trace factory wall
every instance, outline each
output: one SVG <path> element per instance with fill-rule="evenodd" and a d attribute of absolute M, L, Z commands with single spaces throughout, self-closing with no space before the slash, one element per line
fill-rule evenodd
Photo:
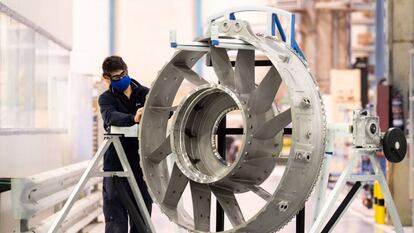
<path fill-rule="evenodd" d="M 115 24 L 115 54 L 122 56 L 128 65 L 130 75 L 138 81 L 145 85 L 150 86 L 152 80 L 156 77 L 157 73 L 163 65 L 173 54 L 174 50 L 169 48 L 169 31 L 176 28 L 179 39 L 186 40 L 192 40 L 194 36 L 194 1 L 190 0 L 176 1 L 144 1 L 127 0 L 125 1 L 116 1 L 115 8 L 116 15 Z"/>
<path fill-rule="evenodd" d="M 72 1 L 68 0 L 1 0 L 0 2 L 4 4 L 10 8 L 34 23 L 35 24 L 41 27 L 60 40 L 67 45 L 70 46 L 72 45 Z"/>
<path fill-rule="evenodd" d="M 103 60 L 109 53 L 109 5 L 108 1 L 96 0 L 80 1 L 82 0 L 73 0 L 73 48 L 71 55 L 71 68 L 72 74 L 89 74 L 95 76 L 101 75 L 101 64 Z"/>
<path fill-rule="evenodd" d="M 32 9 L 31 0 L 24 4 L 19 1 L 4 1 L 0 2 L 19 14 L 38 27 L 52 30 L 47 32 L 53 37 L 61 37 L 64 42 L 71 45 L 72 50 L 70 51 L 9 16 L 3 14 L 0 19 L 2 26 L 1 36 L 2 62 L 2 71 L 0 81 L 1 98 L 0 109 L 0 134 L 2 150 L 0 157 L 4 162 L 0 164 L 0 177 L 21 177 L 60 167 L 64 165 L 89 158 L 92 154 L 92 107 L 93 81 L 99 78 L 101 71 L 100 66 L 103 59 L 109 54 L 108 43 L 108 2 L 98 0 L 85 2 L 77 1 L 59 1 L 44 7 L 35 14 L 26 8 Z M 46 15 L 50 18 L 58 18 L 62 22 L 61 27 L 57 28 L 50 27 L 48 23 L 42 24 L 43 16 L 38 15 Z M 100 17 L 89 18 L 92 11 Z M 55 15 L 61 8 L 63 12 L 59 17 Z M 39 1 L 39 4 L 47 4 L 47 1 Z M 13 167 L 20 167 L 24 169 L 9 169 Z M 24 160 L 26 165 L 19 166 Z M 25 104 L 21 102 L 29 102 L 32 104 Z M 23 146 L 16 148 L 15 144 Z M 38 162 L 44 160 L 49 162 Z"/>
<path fill-rule="evenodd" d="M 182 1 L 158 1 L 152 2 L 144 1 L 127 0 L 116 2 L 115 37 L 115 54 L 123 56 L 128 65 L 131 76 L 149 87 L 152 81 L 156 78 L 158 72 L 171 57 L 174 51 L 169 45 L 169 34 L 170 30 L 177 30 L 177 40 L 182 42 L 191 41 L 197 36 L 196 13 L 196 5 L 198 1 L 201 6 L 201 22 L 203 33 L 205 29 L 206 21 L 208 16 L 221 10 L 237 6 L 251 5 L 251 1 L 243 0 L 219 1 L 221 0 L 203 1 L 184 0 Z M 264 25 L 258 25 L 260 21 L 265 22 L 265 18 L 261 18 L 256 15 L 247 15 L 247 19 L 251 21 L 253 25 L 261 27 Z M 255 4 L 266 5 L 269 1 L 263 0 L 261 1 L 255 1 Z"/>
<path fill-rule="evenodd" d="M 62 166 L 69 163 L 70 148 L 68 138 L 67 109 L 69 68 L 69 55 L 72 42 L 72 2 L 68 0 L 62 1 L 14 1 L 1 1 L 2 6 L 0 34 L 1 38 L 0 47 L 1 51 L 0 94 L 0 145 L 2 149 L 0 156 L 0 177 L 24 177 Z M 12 218 L 11 191 L 0 193 L 0 232 L 11 232 L 18 229 L 18 222 Z M 42 10 L 32 10 L 40 6 Z"/>
<path fill-rule="evenodd" d="M 21 130 L 14 132 L 0 134 L 0 147 L 2 148 L 1 157 L 2 162 L 0 163 L 1 177 L 24 177 L 56 168 L 65 164 L 65 158 L 68 154 L 68 144 L 67 131 L 62 129 L 63 130 L 42 130 L 37 131 L 33 130 L 21 131 Z"/>
<path fill-rule="evenodd" d="M 0 3 L 18 14 L 18 18 L 27 20 L 31 25 L 42 29 L 52 40 L 31 27 L 24 25 L 4 14 L 0 15 L 1 28 L 0 33 L 0 57 L 0 145 L 2 149 L 0 153 L 0 177 L 23 177 L 39 173 L 90 158 L 92 154 L 92 133 L 93 117 L 92 112 L 93 82 L 99 80 L 101 72 L 100 67 L 102 61 L 109 53 L 108 45 L 109 21 L 109 1 L 93 0 L 89 1 L 73 0 L 43 0 L 37 1 L 5 0 Z M 0 232 L 12 232 L 19 229 L 18 222 L 12 218 L 11 191 L 0 194 Z M 30 111 L 26 111 L 25 102 L 32 103 Z M 18 68 L 15 74 L 12 68 Z M 17 77 L 15 82 L 11 77 Z M 18 39 L 14 40 L 14 33 Z"/>
<path fill-rule="evenodd" d="M 386 1 L 388 9 L 387 14 L 387 19 L 388 29 L 387 33 L 388 53 L 388 80 L 393 87 L 394 94 L 400 93 L 403 97 L 403 111 L 406 120 L 408 116 L 408 95 L 409 89 L 410 67 L 409 52 L 414 46 L 414 18 L 412 17 L 414 10 L 414 1 L 407 1 L 394 0 L 390 1 Z M 409 159 L 405 159 L 401 163 L 395 164 L 390 164 L 389 168 L 388 177 L 390 189 L 394 196 L 394 200 L 403 225 L 412 225 L 412 217 L 414 209 L 410 205 L 409 185 L 407 188 L 407 182 L 410 171 Z M 412 158 L 413 155 L 408 155 Z"/>
<path fill-rule="evenodd" d="M 92 133 L 93 129 L 93 95 L 98 95 L 94 91 L 93 83 L 100 80 L 101 72 L 102 74 L 101 65 L 104 58 L 109 55 L 109 1 L 95 0 L 81 1 L 83 0 L 73 0 L 73 49 L 71 53 L 71 74 L 70 83 L 71 97 L 69 101 L 70 109 L 70 126 L 71 158 L 72 161 L 78 161 L 88 159 L 92 156 L 93 149 L 92 146 L 93 137 Z M 89 17 L 93 11 L 94 17 Z M 102 128 L 102 123 L 97 125 Z"/>
<path fill-rule="evenodd" d="M 72 43 L 72 1 L 2 1 L 0 2 L 13 11 L 15 15 L 2 14 L 1 19 L 2 28 L 1 33 L 2 38 L 1 47 L 2 52 L 1 73 L 1 91 L 0 134 L 2 147 L 0 169 L 0 177 L 20 177 L 55 168 L 68 163 L 67 156 L 69 152 L 67 114 L 67 92 L 69 73 L 69 47 Z M 38 8 L 40 4 L 42 10 L 33 11 L 34 6 Z M 47 34 L 39 33 L 38 28 L 44 30 Z M 50 19 L 57 19 L 60 25 L 56 25 L 56 21 Z M 13 167 L 21 169 L 9 169 Z"/>

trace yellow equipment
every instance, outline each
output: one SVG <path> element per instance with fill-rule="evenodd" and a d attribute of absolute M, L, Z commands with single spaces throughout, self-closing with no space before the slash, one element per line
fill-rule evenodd
<path fill-rule="evenodd" d="M 385 224 L 385 217 L 386 213 L 385 206 L 384 197 L 380 187 L 380 185 L 378 181 L 375 181 L 374 184 L 374 217 L 375 223 L 380 224 Z"/>

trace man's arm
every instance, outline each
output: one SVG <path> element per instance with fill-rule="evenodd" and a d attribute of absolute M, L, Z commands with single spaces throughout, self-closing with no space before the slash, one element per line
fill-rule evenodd
<path fill-rule="evenodd" d="M 124 113 L 117 111 L 115 106 L 116 104 L 113 99 L 101 95 L 99 98 L 98 102 L 100 107 L 100 111 L 105 125 L 111 126 L 128 127 L 133 125 L 136 123 L 134 119 L 135 115 L 131 114 Z"/>

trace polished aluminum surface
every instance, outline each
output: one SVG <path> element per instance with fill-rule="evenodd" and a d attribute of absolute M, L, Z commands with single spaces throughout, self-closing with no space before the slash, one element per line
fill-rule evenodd
<path fill-rule="evenodd" d="M 210 232 L 210 215 L 212 194 L 220 202 L 232 227 L 225 232 L 274 232 L 284 226 L 303 206 L 317 179 L 324 154 L 325 128 L 325 116 L 322 101 L 315 81 L 304 62 L 282 42 L 270 37 L 255 35 L 246 21 L 240 20 L 213 21 L 210 26 L 218 29 L 219 37 L 244 41 L 265 54 L 273 65 L 259 84 L 255 86 L 255 50 L 238 50 L 233 68 L 226 48 L 210 46 L 210 56 L 218 82 L 208 82 L 191 69 L 197 61 L 206 55 L 206 51 L 178 51 L 159 73 L 152 86 L 145 105 L 139 134 L 141 163 L 149 190 L 154 200 L 171 221 L 191 231 L 198 232 Z M 214 135 L 220 121 L 225 114 L 234 110 L 240 111 L 243 125 L 242 141 L 237 158 L 230 163 L 225 162 L 218 153 L 214 141 Z M 284 173 L 273 193 L 269 193 L 261 185 L 273 171 L 282 148 L 283 128 L 292 124 L 292 144 Z M 263 199 L 266 203 L 253 217 L 245 219 L 235 194 L 251 192 Z M 286 89 L 290 108 L 280 111 L 275 107 L 274 99 L 282 83 Z M 193 84 L 196 88 L 184 98 L 177 107 L 172 104 L 184 79 Z M 187 201 L 192 202 L 192 214 L 188 213 L 180 203 Z M 189 184 L 192 200 L 184 200 L 183 193 Z M 174 162 L 172 168 L 168 169 L 167 156 L 171 157 Z M 209 30 L 199 42 L 209 42 Z M 175 110 L 174 115 L 169 119 L 170 110 Z"/>

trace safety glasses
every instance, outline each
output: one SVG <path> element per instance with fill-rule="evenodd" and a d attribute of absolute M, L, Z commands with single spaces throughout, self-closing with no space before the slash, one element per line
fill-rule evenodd
<path fill-rule="evenodd" d="M 124 70 L 122 73 L 114 75 L 111 75 L 107 73 L 105 74 L 104 75 L 108 77 L 113 81 L 117 81 L 122 79 L 123 78 L 128 75 L 128 71 Z"/>

